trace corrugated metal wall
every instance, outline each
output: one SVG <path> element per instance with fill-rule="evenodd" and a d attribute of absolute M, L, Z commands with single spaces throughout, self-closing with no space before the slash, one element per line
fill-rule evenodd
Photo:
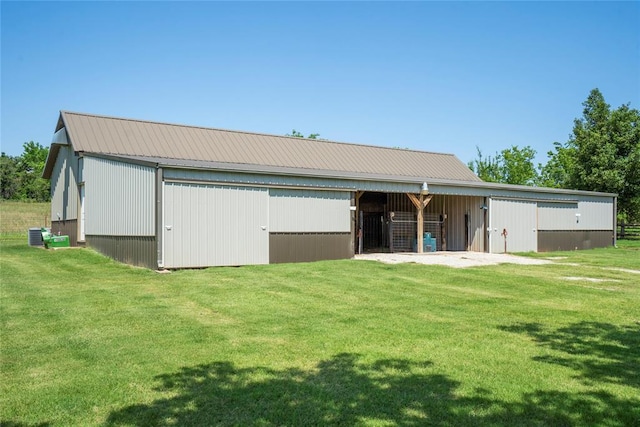
<path fill-rule="evenodd" d="M 550 231 L 538 230 L 538 251 L 543 252 L 565 250 L 577 250 L 613 246 L 614 232 L 611 230 L 586 230 L 564 231 Z"/>
<path fill-rule="evenodd" d="M 425 224 L 425 230 L 431 230 L 432 234 L 440 240 L 437 242 L 438 250 L 462 251 L 466 250 L 480 252 L 484 251 L 485 234 L 484 229 L 484 212 L 482 208 L 484 197 L 466 196 L 435 195 L 425 209 L 425 219 L 442 218 L 442 225 L 434 224 Z M 415 212 L 415 207 L 408 198 L 406 194 L 397 194 L 389 194 L 388 210 L 394 212 Z M 432 227 L 441 227 L 434 235 Z"/>
<path fill-rule="evenodd" d="M 313 190 L 269 189 L 269 232 L 350 232 L 351 220 L 350 202 L 351 196 L 350 192 L 321 191 Z"/>
<path fill-rule="evenodd" d="M 435 196 L 426 209 L 426 213 L 443 214 L 444 218 L 444 233 L 443 240 L 446 244 L 446 250 L 457 251 L 462 251 L 467 250 L 479 252 L 484 251 L 484 212 L 481 208 L 484 199 L 482 197 L 460 196 Z"/>
<path fill-rule="evenodd" d="M 60 148 L 51 177 L 51 215 L 52 221 L 56 221 L 60 213 L 60 220 L 69 220 L 78 218 L 78 158 L 69 146 L 64 146 Z"/>
<path fill-rule="evenodd" d="M 59 221 L 53 220 L 51 224 L 51 230 L 53 234 L 58 235 L 65 235 L 69 236 L 70 244 L 72 246 L 77 246 L 78 242 L 78 235 L 77 237 L 78 227 L 77 220 L 73 219 L 74 220 L 65 220 Z"/>
<path fill-rule="evenodd" d="M 353 258 L 354 250 L 350 231 L 342 233 L 270 233 L 269 238 L 269 263 L 309 262 L 321 260 L 344 259 Z"/>
<path fill-rule="evenodd" d="M 537 226 L 538 230 L 574 230 L 578 228 L 576 213 L 578 213 L 578 203 L 573 203 L 565 202 L 561 203 L 545 202 L 538 202 L 538 219 Z"/>
<path fill-rule="evenodd" d="M 126 264 L 155 269 L 157 268 L 157 248 L 155 236 L 86 236 L 86 241 L 88 245 L 103 254 Z"/>
<path fill-rule="evenodd" d="M 163 241 L 164 267 L 176 268 L 260 264 L 269 263 L 269 194 L 266 188 L 220 186 L 215 185 L 171 182 L 164 182 L 163 211 L 164 222 Z"/>
<path fill-rule="evenodd" d="M 605 201 L 580 200 L 579 202 L 567 203 L 538 202 L 538 230 L 613 230 L 613 200 Z"/>
<path fill-rule="evenodd" d="M 614 242 L 614 210 L 613 199 L 597 198 L 588 198 L 571 203 L 560 203 L 538 202 L 538 251 L 572 250 L 611 246 Z"/>
<path fill-rule="evenodd" d="M 351 193 L 342 191 L 301 190 L 289 189 L 270 189 L 269 208 L 270 233 L 269 242 L 269 259 L 270 263 L 315 261 L 316 260 L 349 258 L 353 256 L 353 248 L 351 230 Z"/>
<path fill-rule="evenodd" d="M 560 203 L 538 202 L 538 229 L 543 230 L 613 230 L 613 201 L 608 201 L 604 200 L 600 201 L 581 200 L 573 203 Z"/>
<path fill-rule="evenodd" d="M 613 230 L 614 226 L 614 209 L 613 202 L 610 198 L 608 201 L 602 200 L 580 200 L 578 204 L 578 212 L 580 216 L 576 223 L 577 228 L 584 230 Z"/>
<path fill-rule="evenodd" d="M 83 176 L 85 183 L 85 235 L 138 236 L 155 236 L 155 169 L 149 167 L 86 156 L 84 157 Z"/>
<path fill-rule="evenodd" d="M 491 199 L 489 209 L 491 233 L 490 234 L 490 251 L 493 253 L 500 253 L 504 252 L 505 244 L 505 237 L 501 234 L 506 228 L 507 234 L 507 252 L 518 252 L 537 251 L 537 202 L 533 201 L 498 199 Z"/>

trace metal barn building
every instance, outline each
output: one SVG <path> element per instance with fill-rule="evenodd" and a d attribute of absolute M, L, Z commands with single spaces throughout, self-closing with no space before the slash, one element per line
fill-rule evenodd
<path fill-rule="evenodd" d="M 59 117 L 43 176 L 51 180 L 53 232 L 70 235 L 72 245 L 87 245 L 121 262 L 153 268 L 181 268 L 293 262 L 348 258 L 361 251 L 470 251 L 511 252 L 602 247 L 615 244 L 616 195 L 610 194 L 485 183 L 453 155 L 160 123 L 62 111 Z"/>

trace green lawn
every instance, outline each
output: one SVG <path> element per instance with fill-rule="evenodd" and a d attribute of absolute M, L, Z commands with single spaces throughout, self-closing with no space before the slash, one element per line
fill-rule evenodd
<path fill-rule="evenodd" d="M 640 239 L 624 239 L 617 241 L 617 248 L 611 247 L 588 250 L 545 253 L 525 253 L 521 255 L 538 258 L 551 258 L 560 263 L 577 263 L 581 266 L 590 266 L 606 268 L 617 268 L 640 269 Z"/>
<path fill-rule="evenodd" d="M 640 274 L 611 268 L 640 270 L 640 244 L 621 242 L 620 248 L 536 255 L 563 257 L 550 266 L 507 265 L 466 269 L 411 264 L 391 265 L 351 260 L 313 263 L 179 271 L 166 274 L 120 265 L 85 248 L 53 251 L 28 247 L 24 240 L 1 239 L 1 333 L 0 420 L 6 426 L 67 425 L 223 425 L 227 426 L 324 425 L 412 426 L 416 425 L 629 426 L 640 425 Z"/>

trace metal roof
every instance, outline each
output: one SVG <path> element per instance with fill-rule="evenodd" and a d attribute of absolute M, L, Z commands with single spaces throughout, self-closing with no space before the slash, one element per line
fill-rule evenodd
<path fill-rule="evenodd" d="M 319 140 L 154 122 L 61 111 L 56 131 L 64 127 L 74 151 L 99 154 L 166 159 L 164 163 L 209 164 L 213 167 L 222 167 L 226 165 L 243 165 L 246 170 L 280 169 L 292 173 L 298 171 L 305 175 L 317 174 L 324 176 L 364 175 L 379 177 L 403 177 L 424 180 L 433 179 L 451 181 L 482 182 L 469 168 L 454 155 L 366 145 Z M 56 157 L 49 155 L 43 176 L 49 177 Z M 56 147 L 52 146 L 51 154 L 57 153 Z"/>

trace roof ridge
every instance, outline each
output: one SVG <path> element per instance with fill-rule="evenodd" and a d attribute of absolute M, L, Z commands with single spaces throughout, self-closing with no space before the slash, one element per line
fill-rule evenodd
<path fill-rule="evenodd" d="M 355 143 L 322 139 L 315 139 L 303 138 L 291 136 L 238 130 L 191 125 L 168 122 L 164 122 L 149 120 L 135 119 L 123 117 L 103 115 L 90 113 L 75 112 L 66 110 L 60 110 L 60 114 L 68 114 L 98 118 L 142 123 L 166 125 L 169 126 L 183 127 L 195 129 L 210 130 L 216 131 L 250 135 L 272 137 L 288 139 L 294 139 L 300 141 L 316 142 L 341 145 L 366 147 L 385 150 L 389 150 L 399 152 L 410 152 L 454 157 L 458 158 L 454 154 L 405 148 L 398 148 L 359 143 Z"/>

